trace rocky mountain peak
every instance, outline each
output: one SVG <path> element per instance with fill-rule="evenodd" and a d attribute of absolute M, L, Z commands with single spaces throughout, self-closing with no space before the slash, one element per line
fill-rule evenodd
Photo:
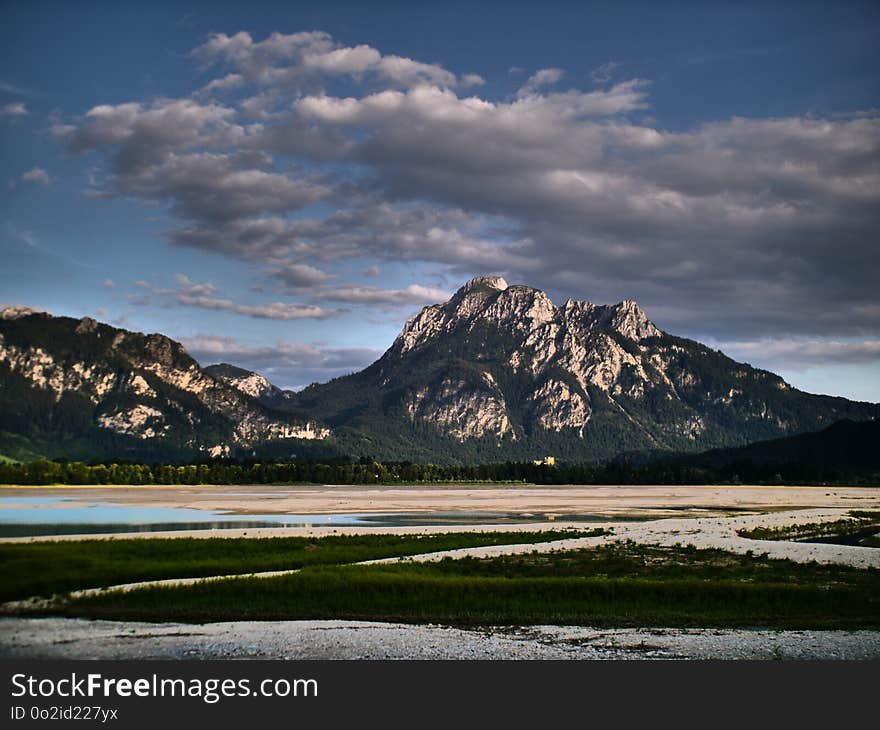
<path fill-rule="evenodd" d="M 544 291 L 525 285 L 509 285 L 501 276 L 473 278 L 459 289 L 447 303 L 428 306 L 408 321 L 391 350 L 402 354 L 462 327 L 469 330 L 482 321 L 519 337 L 531 337 L 533 346 L 540 348 L 542 342 L 550 349 L 559 327 L 580 332 L 593 331 L 616 332 L 630 340 L 637 341 L 662 334 L 636 302 L 628 299 L 615 305 L 596 305 L 588 301 L 567 300 L 562 307 L 556 307 Z"/>
<path fill-rule="evenodd" d="M 151 359 L 166 366 L 170 366 L 182 363 L 186 367 L 191 367 L 196 365 L 195 361 L 189 356 L 185 349 L 180 343 L 160 334 L 154 333 L 146 336 L 144 343 L 144 351 Z"/>
<path fill-rule="evenodd" d="M 46 315 L 50 314 L 44 311 L 25 306 L 17 305 L 13 305 L 0 309 L 0 320 L 11 320 L 33 315 Z"/>
<path fill-rule="evenodd" d="M 489 303 L 482 315 L 487 320 L 507 323 L 517 330 L 530 330 L 541 325 L 552 321 L 557 318 L 558 311 L 546 293 L 538 289 L 523 285 L 514 285 L 506 288 L 493 302 Z"/>
<path fill-rule="evenodd" d="M 85 334 L 95 332 L 98 328 L 98 322 L 90 317 L 83 317 L 75 329 L 75 334 Z"/>
<path fill-rule="evenodd" d="M 444 307 L 455 319 L 466 319 L 480 312 L 491 298 L 508 289 L 508 284 L 502 277 L 494 276 L 474 277 L 458 290 Z"/>
<path fill-rule="evenodd" d="M 485 289 L 490 289 L 499 291 L 503 291 L 507 289 L 509 285 L 503 277 L 497 276 L 479 276 L 473 278 L 460 288 L 457 294 L 466 294 L 476 290 Z"/>
<path fill-rule="evenodd" d="M 203 368 L 205 372 L 223 381 L 250 396 L 256 398 L 279 395 L 281 390 L 268 381 L 265 377 L 257 373 L 243 369 L 227 363 L 221 363 Z"/>
<path fill-rule="evenodd" d="M 646 314 L 634 300 L 627 299 L 614 306 L 611 326 L 621 334 L 630 339 L 638 341 L 648 337 L 660 336 L 661 332 L 648 318 Z"/>

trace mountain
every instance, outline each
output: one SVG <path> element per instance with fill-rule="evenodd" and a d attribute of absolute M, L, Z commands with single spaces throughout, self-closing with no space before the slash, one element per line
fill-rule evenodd
<path fill-rule="evenodd" d="M 880 416 L 880 405 L 802 393 L 771 373 L 735 361 L 699 343 L 662 332 L 631 299 L 610 306 L 570 300 L 557 308 L 544 292 L 527 286 L 510 286 L 500 277 L 477 277 L 466 284 L 448 302 L 427 307 L 411 319 L 386 353 L 366 370 L 297 392 L 279 390 L 262 376 L 225 363 L 201 368 L 180 344 L 162 335 L 130 332 L 85 318 L 78 320 L 20 308 L 0 312 L 0 455 L 166 459 L 224 455 L 275 458 L 332 454 L 427 463 L 479 463 L 547 457 L 576 462 L 610 459 L 624 454 L 652 455 L 730 447 L 822 429 L 843 418 L 862 422 Z"/>
<path fill-rule="evenodd" d="M 428 462 L 479 462 L 549 456 L 574 461 L 606 459 L 628 452 L 698 451 L 817 430 L 844 418 L 866 420 L 880 415 L 880 406 L 796 391 L 779 376 L 735 361 L 699 343 L 667 334 L 654 325 L 634 300 L 606 306 L 570 299 L 557 308 L 543 291 L 526 286 L 510 286 L 501 277 L 478 277 L 467 283 L 448 302 L 426 307 L 408 322 L 389 350 L 366 370 L 291 394 L 286 405 L 331 426 L 340 449 L 350 454 Z"/>
<path fill-rule="evenodd" d="M 292 394 L 288 391 L 284 391 L 271 383 L 263 375 L 226 363 L 221 363 L 203 368 L 204 372 L 224 382 L 245 394 L 261 402 L 268 404 L 278 400 L 287 398 Z"/>
<path fill-rule="evenodd" d="M 181 344 L 159 334 L 144 335 L 101 324 L 88 317 L 79 320 L 18 308 L 8 308 L 0 311 L 0 454 L 26 456 L 46 455 L 85 458 L 179 458 L 266 453 L 288 456 L 302 451 L 310 442 L 329 438 L 329 430 L 311 421 L 271 409 L 257 400 L 262 384 L 255 379 L 231 384 L 221 372 L 215 373 L 202 369 Z"/>

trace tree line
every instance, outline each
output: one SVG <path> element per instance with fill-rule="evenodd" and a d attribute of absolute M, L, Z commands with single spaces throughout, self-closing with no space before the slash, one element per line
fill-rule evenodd
<path fill-rule="evenodd" d="M 404 462 L 380 462 L 364 459 L 355 462 L 344 460 L 303 460 L 268 462 L 238 462 L 221 460 L 204 463 L 177 464 L 169 463 L 154 464 L 117 462 L 88 463 L 60 459 L 0 463 L 0 484 L 43 485 L 59 484 L 82 485 L 188 485 L 211 484 L 227 485 L 312 483 L 321 484 L 404 484 L 458 482 L 473 482 L 555 484 L 707 484 L 770 483 L 829 484 L 844 482 L 855 484 L 879 484 L 880 475 L 844 473 L 838 470 L 817 468 L 801 463 L 766 465 L 743 461 L 715 467 L 671 460 L 638 464 L 621 462 L 548 465 L 514 461 L 474 465 L 441 465 Z"/>

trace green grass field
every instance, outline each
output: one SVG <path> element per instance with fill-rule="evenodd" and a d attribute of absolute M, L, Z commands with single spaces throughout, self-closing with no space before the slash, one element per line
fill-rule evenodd
<path fill-rule="evenodd" d="M 315 565 L 293 575 L 268 579 L 230 579 L 185 587 L 147 588 L 125 593 L 116 592 L 69 602 L 54 612 L 72 616 L 137 620 L 206 622 L 231 620 L 352 619 L 469 625 L 575 624 L 597 626 L 684 626 L 699 627 L 854 628 L 880 627 L 880 571 L 733 555 L 719 550 L 655 547 L 624 543 L 576 551 L 528 554 L 487 559 L 446 560 L 436 563 L 407 562 L 372 566 Z"/>
<path fill-rule="evenodd" d="M 48 597 L 78 589 L 99 587 L 157 579 L 225 575 L 289 569 L 318 564 L 344 564 L 387 557 L 402 556 L 475 546 L 542 542 L 565 538 L 595 536 L 607 533 L 602 527 L 586 530 L 568 530 L 521 532 L 454 533 L 427 535 L 369 535 L 275 538 L 171 538 L 94 540 L 21 543 L 0 543 L 0 602 L 35 597 Z"/>

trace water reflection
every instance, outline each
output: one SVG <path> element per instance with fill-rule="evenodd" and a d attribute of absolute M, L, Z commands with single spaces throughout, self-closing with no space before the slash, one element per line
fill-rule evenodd
<path fill-rule="evenodd" d="M 234 514 L 213 510 L 205 510 L 182 507 L 159 507 L 140 505 L 119 505 L 115 503 L 54 497 L 0 497 L 0 537 L 42 536 L 47 535 L 200 530 L 242 528 L 371 526 L 376 527 L 465 525 L 472 524 L 500 525 L 546 522 L 555 519 L 576 522 L 608 521 L 609 517 L 598 515 L 560 515 L 556 513 L 440 512 L 379 514 L 369 513 L 303 514 Z"/>

